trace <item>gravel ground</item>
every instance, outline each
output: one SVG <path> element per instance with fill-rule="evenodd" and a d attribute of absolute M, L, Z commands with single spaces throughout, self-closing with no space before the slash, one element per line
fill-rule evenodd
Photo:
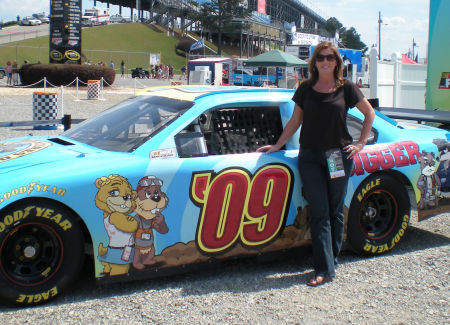
<path fill-rule="evenodd" d="M 378 257 L 366 258 L 359 257 L 347 251 L 343 252 L 336 280 L 318 288 L 306 287 L 305 282 L 312 276 L 310 251 L 305 249 L 289 253 L 277 260 L 269 261 L 250 259 L 229 262 L 219 268 L 199 271 L 176 276 L 97 287 L 92 277 L 88 275 L 90 265 L 86 266 L 84 274 L 73 290 L 66 292 L 56 300 L 48 304 L 32 308 L 14 309 L 0 305 L 0 324 L 143 324 L 147 323 L 164 324 L 450 324 L 449 291 L 450 261 L 450 229 L 449 214 L 443 214 L 419 223 L 413 220 L 401 244 L 388 253 Z M 86 118 L 132 95 L 135 89 L 130 81 L 117 82 L 122 86 L 105 89 L 102 100 L 88 100 L 80 97 L 85 90 L 79 90 L 78 97 L 74 90 L 64 90 L 64 114 L 71 114 L 73 118 Z M 0 122 L 32 120 L 31 93 L 37 90 L 3 88 L 0 81 Z M 0 127 L 0 140 L 30 134 L 59 133 L 63 131 L 37 131 L 29 127 Z"/>

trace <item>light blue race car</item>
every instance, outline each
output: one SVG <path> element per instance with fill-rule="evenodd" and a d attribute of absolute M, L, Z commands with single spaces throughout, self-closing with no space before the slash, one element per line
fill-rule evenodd
<path fill-rule="evenodd" d="M 204 87 L 168 87 L 147 90 L 57 136 L 27 137 L 0 142 L 0 299 L 6 303 L 25 306 L 49 301 L 67 288 L 81 271 L 85 258 L 93 259 L 96 279 L 100 282 L 134 280 L 186 271 L 200 264 L 239 256 L 263 254 L 309 244 L 308 204 L 302 195 L 302 186 L 297 167 L 299 133 L 294 134 L 281 151 L 269 154 L 255 152 L 258 147 L 276 142 L 293 111 L 293 90 L 268 88 Z M 450 192 L 440 185 L 447 183 L 449 159 L 447 131 L 418 124 L 398 124 L 378 112 L 368 144 L 354 159 L 355 165 L 348 187 L 346 201 L 346 238 L 352 249 L 359 254 L 379 254 L 393 249 L 405 234 L 411 215 L 411 206 L 418 208 L 420 219 L 444 212 L 450 207 Z M 356 108 L 348 112 L 348 128 L 354 139 L 359 139 L 363 116 Z"/>

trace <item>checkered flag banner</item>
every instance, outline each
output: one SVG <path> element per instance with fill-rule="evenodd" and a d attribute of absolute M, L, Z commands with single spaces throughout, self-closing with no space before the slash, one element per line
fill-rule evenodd
<path fill-rule="evenodd" d="M 57 93 L 51 92 L 33 92 L 33 121 L 47 121 L 56 120 L 57 116 L 58 106 L 58 102 Z M 57 124 L 51 124 L 47 125 L 38 125 L 34 126 L 34 129 L 42 130 L 43 129 L 47 130 L 52 129 L 57 129 Z"/>
<path fill-rule="evenodd" d="M 98 99 L 100 95 L 100 80 L 88 80 L 87 87 L 87 98 L 90 99 Z"/>

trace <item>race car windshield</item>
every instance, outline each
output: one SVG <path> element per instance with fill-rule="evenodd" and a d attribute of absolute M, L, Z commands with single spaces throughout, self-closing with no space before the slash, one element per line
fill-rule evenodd
<path fill-rule="evenodd" d="M 141 145 L 178 117 L 194 104 L 189 101 L 184 101 L 172 99 L 164 97 L 150 96 L 139 96 L 123 102 L 63 133 L 63 136 L 79 142 L 85 143 L 104 150 L 122 152 L 131 152 Z"/>

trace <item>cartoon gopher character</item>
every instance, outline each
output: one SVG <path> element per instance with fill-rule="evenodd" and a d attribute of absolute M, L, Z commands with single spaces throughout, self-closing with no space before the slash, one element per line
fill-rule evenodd
<path fill-rule="evenodd" d="M 134 255 L 134 234 L 138 227 L 138 223 L 136 219 L 128 214 L 132 212 L 136 207 L 135 199 L 136 195 L 127 179 L 118 175 L 110 175 L 107 177 L 101 177 L 96 180 L 95 184 L 98 189 L 95 199 L 95 203 L 98 208 L 103 211 L 104 225 L 109 238 L 109 245 L 105 248 L 101 242 L 98 248 L 98 258 L 104 267 L 104 272 L 112 276 L 127 274 Z"/>
<path fill-rule="evenodd" d="M 139 181 L 137 189 L 136 208 L 135 212 L 139 223 L 139 227 L 135 234 L 135 243 L 136 247 L 133 261 L 133 265 L 136 269 L 140 270 L 144 269 L 145 265 L 152 265 L 156 263 L 155 259 L 154 236 L 153 229 L 162 234 L 166 234 L 169 229 L 161 212 L 165 209 L 168 203 L 168 199 L 166 194 L 160 189 L 164 182 L 154 176 L 145 176 Z"/>
<path fill-rule="evenodd" d="M 421 168 L 421 174 L 417 182 L 417 186 L 420 191 L 421 196 L 418 205 L 418 209 L 422 209 L 433 208 L 437 207 L 439 199 L 441 182 L 436 172 L 435 165 L 436 162 L 434 153 L 430 152 L 422 151 L 422 154 L 420 158 L 418 158 Z"/>

